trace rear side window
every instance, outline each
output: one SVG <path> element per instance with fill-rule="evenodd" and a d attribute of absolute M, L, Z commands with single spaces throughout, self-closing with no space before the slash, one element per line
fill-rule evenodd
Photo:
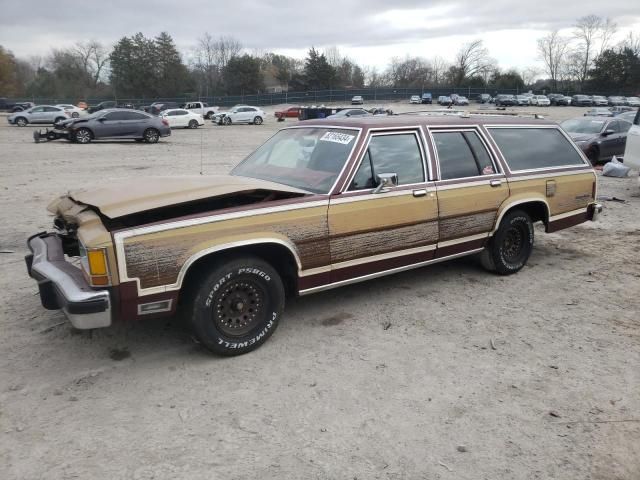
<path fill-rule="evenodd" d="M 554 167 L 584 165 L 584 161 L 568 139 L 557 128 L 488 128 L 491 134 L 502 153 L 507 163 L 512 171 L 547 168 Z"/>
<path fill-rule="evenodd" d="M 433 135 L 438 156 L 440 167 L 441 179 L 443 180 L 472 177 L 495 173 L 490 157 L 484 146 L 476 133 L 469 131 L 462 132 L 434 132 Z"/>

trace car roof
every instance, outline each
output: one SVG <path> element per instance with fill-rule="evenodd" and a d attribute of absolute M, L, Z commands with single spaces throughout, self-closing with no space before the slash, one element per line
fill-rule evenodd
<path fill-rule="evenodd" d="M 419 126 L 483 125 L 487 124 L 514 125 L 532 124 L 541 125 L 556 125 L 556 123 L 548 120 L 525 117 L 486 114 L 469 116 L 445 114 L 441 115 L 434 115 L 407 114 L 403 115 L 373 116 L 342 118 L 336 118 L 300 121 L 300 125 L 336 126 L 353 127 L 366 129 L 373 128 L 397 128 Z"/>

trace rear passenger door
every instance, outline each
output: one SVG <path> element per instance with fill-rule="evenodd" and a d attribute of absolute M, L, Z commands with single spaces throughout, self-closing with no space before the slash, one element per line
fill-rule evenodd
<path fill-rule="evenodd" d="M 445 257 L 482 248 L 494 225 L 499 207 L 509 194 L 509 187 L 497 161 L 492 156 L 484 138 L 478 128 L 430 128 L 429 132 L 433 142 L 438 170 L 438 179 L 436 183 L 439 213 L 439 236 L 436 257 Z"/>

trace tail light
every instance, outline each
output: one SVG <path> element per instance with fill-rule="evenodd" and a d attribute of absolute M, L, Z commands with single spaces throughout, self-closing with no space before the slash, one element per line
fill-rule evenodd
<path fill-rule="evenodd" d="M 166 126 L 169 126 L 169 123 L 167 119 L 163 118 L 162 120 L 162 124 Z"/>

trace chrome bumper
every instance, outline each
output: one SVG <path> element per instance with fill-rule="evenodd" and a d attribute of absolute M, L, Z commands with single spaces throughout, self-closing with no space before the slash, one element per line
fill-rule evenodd
<path fill-rule="evenodd" d="M 95 290 L 90 287 L 82 274 L 81 270 L 66 261 L 60 237 L 52 233 L 40 233 L 29 238 L 27 242 L 30 252 L 25 258 L 29 275 L 38 282 L 41 302 L 44 308 L 52 310 L 61 309 L 74 327 L 78 329 L 91 329 L 111 326 L 112 320 L 112 312 L 110 295 L 107 290 Z"/>

